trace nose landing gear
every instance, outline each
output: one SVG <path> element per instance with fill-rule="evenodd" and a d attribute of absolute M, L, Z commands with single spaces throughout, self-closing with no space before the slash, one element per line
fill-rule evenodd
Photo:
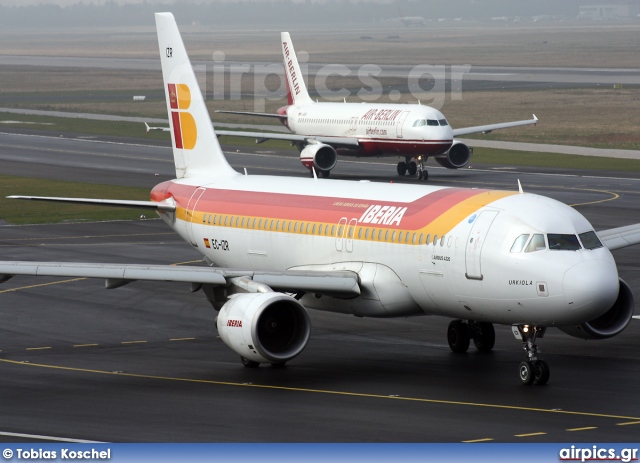
<path fill-rule="evenodd" d="M 513 325 L 512 330 L 515 337 L 523 342 L 523 347 L 528 359 L 520 363 L 519 368 L 519 377 L 521 382 L 526 385 L 536 384 L 543 385 L 548 382 L 550 375 L 550 370 L 548 365 L 545 361 L 538 358 L 539 351 L 537 345 L 535 344 L 536 338 L 542 338 L 546 330 L 546 327 L 540 327 L 533 325 Z"/>

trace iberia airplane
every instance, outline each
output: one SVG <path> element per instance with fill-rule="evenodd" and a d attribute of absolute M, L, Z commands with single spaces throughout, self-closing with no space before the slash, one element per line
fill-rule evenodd
<path fill-rule="evenodd" d="M 466 352 L 472 339 L 478 351 L 491 351 L 495 341 L 493 324 L 509 325 L 527 353 L 517 372 L 522 383 L 547 383 L 550 367 L 539 357 L 536 343 L 548 327 L 556 327 L 570 335 L 587 339 L 602 339 L 618 335 L 630 322 L 635 308 L 631 288 L 619 278 L 611 250 L 640 243 L 640 224 L 597 232 L 579 212 L 555 200 L 524 192 L 342 181 L 321 179 L 242 175 L 231 168 L 223 155 L 172 13 L 155 14 L 177 178 L 155 186 L 148 201 L 12 196 L 18 198 L 147 208 L 154 211 L 189 244 L 201 252 L 210 267 L 189 267 L 57 262 L 0 262 L 0 282 L 16 275 L 74 276 L 104 278 L 109 289 L 138 280 L 190 282 L 192 290 L 201 290 L 218 311 L 217 328 L 223 342 L 239 355 L 247 368 L 263 363 L 282 365 L 300 354 L 308 342 L 311 330 L 308 308 L 366 317 L 402 317 L 420 315 L 437 315 L 452 318 L 446 337 L 453 352 Z"/>
<path fill-rule="evenodd" d="M 399 156 L 405 158 L 397 164 L 397 173 L 402 176 L 407 173 L 420 179 L 428 179 L 428 173 L 424 165 L 428 157 L 433 157 L 440 165 L 450 169 L 462 168 L 469 163 L 471 152 L 468 146 L 454 137 L 477 133 L 488 133 L 494 130 L 525 125 L 535 125 L 538 120 L 533 114 L 533 119 L 458 129 L 452 129 L 444 115 L 434 108 L 418 104 L 348 103 L 314 102 L 307 91 L 289 33 L 283 32 L 281 36 L 288 100 L 288 105 L 281 108 L 274 114 L 239 111 L 220 111 L 216 112 L 273 117 L 277 118 L 293 133 L 287 134 L 218 131 L 218 135 L 229 135 L 251 137 L 260 142 L 270 139 L 289 140 L 299 148 L 301 164 L 310 169 L 314 168 L 322 177 L 328 177 L 331 170 L 336 166 L 338 155 L 364 157 Z"/>

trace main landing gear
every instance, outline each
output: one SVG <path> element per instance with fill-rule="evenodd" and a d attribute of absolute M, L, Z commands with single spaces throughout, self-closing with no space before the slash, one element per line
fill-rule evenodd
<path fill-rule="evenodd" d="M 538 348 L 535 342 L 537 338 L 543 338 L 546 328 L 533 325 L 513 325 L 512 329 L 514 336 L 523 342 L 523 347 L 526 352 L 527 359 L 519 364 L 519 377 L 521 382 L 526 385 L 537 384 L 543 385 L 548 382 L 550 375 L 550 370 L 548 365 L 545 361 L 538 358 Z"/>
<path fill-rule="evenodd" d="M 419 180 L 428 180 L 428 172 L 424 165 L 425 161 L 421 155 L 417 158 L 406 157 L 404 161 L 399 162 L 397 165 L 397 171 L 398 175 L 403 176 L 407 173 L 411 176 L 415 177 Z"/>
<path fill-rule="evenodd" d="M 495 344 L 495 331 L 493 325 L 487 322 L 482 322 L 472 321 L 468 322 L 461 320 L 454 320 L 450 322 L 447 332 L 447 337 L 449 345 L 452 351 L 458 353 L 463 353 L 467 351 L 470 345 L 472 338 L 476 349 L 480 352 L 488 352 L 492 350 Z"/>

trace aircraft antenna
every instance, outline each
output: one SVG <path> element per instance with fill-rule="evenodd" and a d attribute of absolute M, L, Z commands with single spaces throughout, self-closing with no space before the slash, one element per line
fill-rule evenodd
<path fill-rule="evenodd" d="M 519 179 L 517 180 L 518 184 L 519 193 L 522 194 L 523 194 L 523 191 L 522 186 Z"/>

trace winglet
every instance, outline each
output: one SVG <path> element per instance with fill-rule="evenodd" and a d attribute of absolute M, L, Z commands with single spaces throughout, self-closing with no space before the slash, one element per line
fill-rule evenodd
<path fill-rule="evenodd" d="M 534 126 L 537 125 L 538 119 L 535 114 L 533 114 L 533 118 L 535 121 Z"/>
<path fill-rule="evenodd" d="M 190 177 L 205 175 L 223 176 L 240 175 L 231 168 L 224 156 L 218 141 L 197 80 L 172 13 L 156 13 L 155 17 L 160 55 L 172 140 L 174 159 L 177 178 Z"/>
<path fill-rule="evenodd" d="M 282 32 L 281 35 L 282 48 L 284 61 L 284 70 L 286 79 L 288 103 L 289 105 L 296 104 L 309 104 L 313 102 L 308 93 L 290 36 L 288 32 Z"/>

